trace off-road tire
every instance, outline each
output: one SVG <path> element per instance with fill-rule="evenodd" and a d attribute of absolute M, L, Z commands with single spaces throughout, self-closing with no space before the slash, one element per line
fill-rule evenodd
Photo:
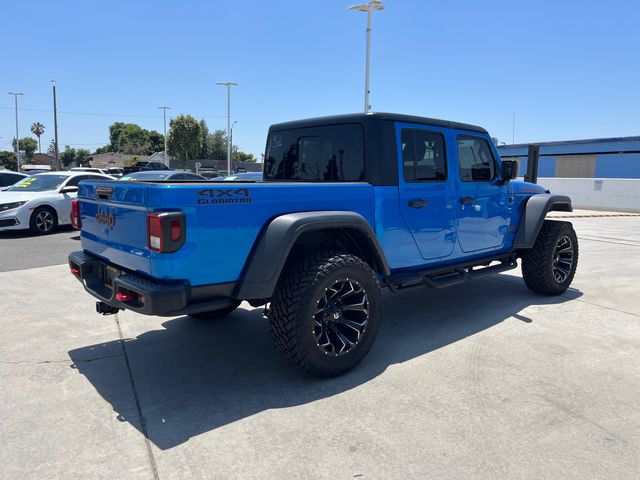
<path fill-rule="evenodd" d="M 311 375 L 325 377 L 332 377 L 340 375 L 354 368 L 367 354 L 376 338 L 381 322 L 381 294 L 375 273 L 365 261 L 354 255 L 325 250 L 315 252 L 288 265 L 278 282 L 268 310 L 268 316 L 271 336 L 276 347 L 289 362 Z M 313 329 L 318 327 L 314 315 L 323 296 L 327 299 L 327 289 L 344 281 L 350 282 L 357 287 L 367 305 L 366 325 L 351 349 L 336 356 L 326 353 L 319 344 Z"/>
<path fill-rule="evenodd" d="M 201 320 L 211 320 L 220 319 L 225 317 L 237 309 L 241 302 L 239 301 L 234 301 L 230 306 L 222 309 L 211 311 L 196 313 L 188 314 L 193 318 Z"/>
<path fill-rule="evenodd" d="M 527 251 L 522 258 L 522 272 L 525 283 L 529 289 L 537 293 L 548 295 L 560 295 L 566 291 L 574 278 L 578 261 L 578 243 L 576 234 L 570 222 L 545 220 L 538 235 L 533 248 Z M 554 276 L 554 262 L 558 262 L 556 249 L 561 241 L 566 241 L 567 238 L 571 243 L 572 255 L 571 267 L 566 269 L 569 273 L 561 282 Z"/>
<path fill-rule="evenodd" d="M 38 235 L 45 235 L 50 233 L 57 227 L 58 223 L 57 213 L 53 208 L 46 206 L 35 208 L 30 218 L 29 224 L 31 232 Z"/>

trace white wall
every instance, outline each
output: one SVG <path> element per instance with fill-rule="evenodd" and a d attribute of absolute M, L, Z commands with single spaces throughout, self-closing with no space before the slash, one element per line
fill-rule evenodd
<path fill-rule="evenodd" d="M 612 179 L 606 178 L 602 179 L 586 178 L 538 178 L 538 183 L 548 189 L 553 193 L 568 195 L 572 200 L 573 208 L 583 208 L 606 209 L 626 211 L 640 211 L 640 179 Z"/>

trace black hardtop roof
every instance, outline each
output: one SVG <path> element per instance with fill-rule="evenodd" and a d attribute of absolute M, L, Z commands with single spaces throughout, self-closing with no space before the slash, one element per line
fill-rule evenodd
<path fill-rule="evenodd" d="M 275 124 L 270 127 L 270 130 L 283 130 L 321 125 L 326 125 L 342 123 L 358 123 L 387 120 L 409 123 L 428 125 L 472 131 L 488 134 L 484 128 L 474 125 L 438 119 L 403 114 L 379 112 L 374 113 L 358 113 L 319 117 L 286 122 Z"/>

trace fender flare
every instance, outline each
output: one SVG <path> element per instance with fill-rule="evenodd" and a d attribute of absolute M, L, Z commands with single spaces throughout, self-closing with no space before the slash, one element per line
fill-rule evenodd
<path fill-rule="evenodd" d="M 357 230 L 364 235 L 376 258 L 378 274 L 389 275 L 390 269 L 383 251 L 369 223 L 358 213 L 346 211 L 314 211 L 285 214 L 277 217 L 271 221 L 263 231 L 257 241 L 247 262 L 241 279 L 236 288 L 233 296 L 238 299 L 247 300 L 254 300 L 270 298 L 274 291 L 278 280 L 290 253 L 298 238 L 305 233 L 322 230 L 341 229 Z"/>
<path fill-rule="evenodd" d="M 568 196 L 551 194 L 537 194 L 528 198 L 524 205 L 520 222 L 515 238 L 513 246 L 514 249 L 528 249 L 532 248 L 548 212 L 553 211 L 558 211 L 573 212 L 571 200 Z"/>

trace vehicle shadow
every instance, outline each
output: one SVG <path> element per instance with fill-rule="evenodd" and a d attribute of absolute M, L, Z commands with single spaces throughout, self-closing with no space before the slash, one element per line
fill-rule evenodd
<path fill-rule="evenodd" d="M 0 239 L 14 239 L 37 238 L 41 238 L 41 236 L 33 233 L 28 229 L 23 229 L 19 230 L 8 230 L 0 232 Z M 57 234 L 63 234 L 68 233 L 74 231 L 73 227 L 66 225 L 56 227 L 56 229 L 49 234 L 43 237 L 53 236 Z"/>
<path fill-rule="evenodd" d="M 163 322 L 163 329 L 150 331 L 125 341 L 127 355 L 133 374 L 136 392 L 143 413 L 148 439 L 161 449 L 168 449 L 183 443 L 192 437 L 266 410 L 301 405 L 348 391 L 378 376 L 390 366 L 418 357 L 475 334 L 506 320 L 514 321 L 523 328 L 530 328 L 531 321 L 522 310 L 529 306 L 562 303 L 580 297 L 583 293 L 572 289 L 559 297 L 545 297 L 532 294 L 517 277 L 496 278 L 480 280 L 443 290 L 423 289 L 396 295 L 384 294 L 384 321 L 376 343 L 361 365 L 351 372 L 335 379 L 319 379 L 311 378 L 288 366 L 271 345 L 266 322 L 262 319 L 261 310 L 238 310 L 223 320 L 205 322 L 183 316 Z M 94 359 L 122 354 L 120 342 L 116 341 L 79 348 L 68 352 L 73 364 L 111 405 L 120 418 L 144 433 L 133 399 L 130 381 L 113 375 L 113 369 Z"/>

